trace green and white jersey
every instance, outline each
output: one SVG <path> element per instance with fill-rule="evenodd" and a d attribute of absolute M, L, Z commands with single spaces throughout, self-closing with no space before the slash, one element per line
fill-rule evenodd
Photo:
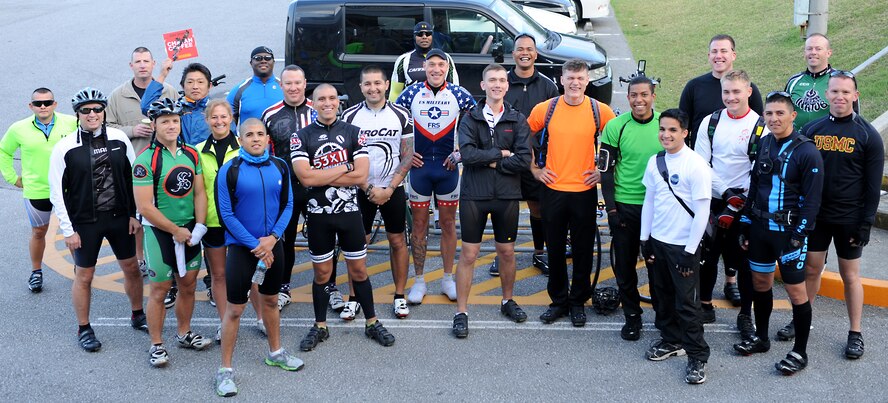
<path fill-rule="evenodd" d="M 798 114 L 794 122 L 794 126 L 799 129 L 809 122 L 820 118 L 827 115 L 829 110 L 829 104 L 826 98 L 826 94 L 829 78 L 829 73 L 834 70 L 830 67 L 818 73 L 812 73 L 807 70 L 794 75 L 789 79 L 784 90 L 790 94 L 797 113 Z"/>
<path fill-rule="evenodd" d="M 624 113 L 609 121 L 604 128 L 602 142 L 619 150 L 619 157 L 611 155 L 611 158 L 617 158 L 614 175 L 615 187 L 615 200 L 621 203 L 639 205 L 644 203 L 646 187 L 641 182 L 650 157 L 662 150 L 658 137 L 660 113 L 655 111 L 650 119 L 642 122 L 633 118 L 631 113 Z"/>
<path fill-rule="evenodd" d="M 198 154 L 194 148 L 180 143 L 174 155 L 165 147 L 155 142 L 136 158 L 133 168 L 133 187 L 154 186 L 154 202 L 159 211 L 168 219 L 178 226 L 183 226 L 194 219 L 194 184 L 197 175 L 202 175 L 202 166 L 199 161 Z M 148 225 L 152 224 L 143 217 L 143 224 Z"/>

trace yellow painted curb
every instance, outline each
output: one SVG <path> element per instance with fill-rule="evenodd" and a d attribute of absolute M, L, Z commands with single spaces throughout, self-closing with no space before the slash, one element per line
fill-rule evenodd
<path fill-rule="evenodd" d="M 882 280 L 863 278 L 861 280 L 864 292 L 864 304 L 869 305 L 883 307 L 888 307 L 888 281 Z M 844 285 L 840 275 L 836 272 L 830 271 L 825 271 L 822 275 L 822 282 L 818 295 L 841 300 L 844 300 Z"/>

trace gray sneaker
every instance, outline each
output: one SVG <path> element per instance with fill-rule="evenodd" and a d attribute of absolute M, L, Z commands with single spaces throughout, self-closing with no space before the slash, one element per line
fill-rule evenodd
<path fill-rule="evenodd" d="M 234 380 L 234 375 L 232 369 L 219 368 L 215 375 L 215 389 L 218 396 L 227 397 L 235 396 L 237 394 L 238 390 Z"/>
<path fill-rule="evenodd" d="M 288 371 L 298 371 L 304 367 L 304 363 L 302 360 L 291 354 L 286 349 L 282 349 L 277 355 L 269 352 L 265 360 L 265 364 L 271 366 L 277 366 Z"/>
<path fill-rule="evenodd" d="M 661 361 L 674 356 L 682 356 L 686 354 L 685 350 L 680 346 L 669 343 L 662 339 L 659 339 L 651 345 L 646 354 L 647 359 L 654 361 Z"/>
<path fill-rule="evenodd" d="M 144 260 L 138 260 L 138 267 L 140 272 L 143 277 L 145 277 L 148 275 L 148 271 L 147 262 Z"/>

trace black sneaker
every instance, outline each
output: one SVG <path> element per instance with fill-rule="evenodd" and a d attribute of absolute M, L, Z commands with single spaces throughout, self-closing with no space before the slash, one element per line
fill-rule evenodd
<path fill-rule="evenodd" d="M 674 356 L 682 356 L 686 354 L 685 350 L 679 345 L 669 343 L 662 339 L 659 339 L 653 343 L 646 353 L 646 359 L 653 361 L 661 361 Z"/>
<path fill-rule="evenodd" d="M 496 277 L 500 276 L 498 264 L 498 257 L 495 257 L 488 270 L 490 275 Z"/>
<path fill-rule="evenodd" d="M 78 334 L 79 341 L 80 347 L 89 352 L 96 352 L 101 348 L 102 344 L 96 337 L 93 329 L 90 328 Z"/>
<path fill-rule="evenodd" d="M 315 323 L 300 343 L 300 350 L 306 352 L 313 350 L 319 343 L 324 341 L 328 339 L 330 334 L 328 328 L 319 328 Z"/>
<path fill-rule="evenodd" d="M 164 305 L 166 309 L 172 309 L 175 305 L 177 297 L 178 290 L 176 287 L 172 287 L 168 292 L 165 298 L 164 299 Z"/>
<path fill-rule="evenodd" d="M 526 321 L 527 315 L 515 301 L 510 298 L 505 304 L 501 304 L 501 313 L 517 323 L 521 323 Z"/>
<path fill-rule="evenodd" d="M 452 331 L 453 335 L 458 338 L 466 338 L 468 335 L 468 319 L 466 313 L 458 313 L 453 317 Z"/>
<path fill-rule="evenodd" d="M 768 340 L 762 339 L 754 335 L 748 339 L 744 339 L 741 343 L 734 344 L 733 347 L 737 352 L 744 356 L 749 356 L 756 353 L 763 353 L 769 351 L 770 347 L 770 341 Z"/>
<path fill-rule="evenodd" d="M 753 321 L 752 317 L 750 315 L 742 314 L 738 314 L 736 326 L 740 333 L 741 339 L 745 340 L 749 339 L 755 335 L 756 328 Z"/>
<path fill-rule="evenodd" d="M 139 330 L 147 332 L 148 331 L 148 327 L 147 323 L 146 314 L 143 313 L 141 314 L 131 316 L 131 325 L 134 329 Z"/>
<path fill-rule="evenodd" d="M 855 360 L 860 358 L 864 353 L 864 342 L 862 336 L 859 332 L 855 334 L 849 334 L 846 348 L 845 353 L 846 358 Z"/>
<path fill-rule="evenodd" d="M 587 321 L 587 317 L 585 311 L 584 306 L 570 306 L 570 317 L 573 327 L 584 327 Z"/>
<path fill-rule="evenodd" d="M 779 330 L 777 331 L 776 335 L 776 339 L 780 341 L 792 341 L 795 337 L 795 333 L 794 322 L 791 320 L 789 323 Z"/>
<path fill-rule="evenodd" d="M 622 339 L 629 341 L 636 341 L 640 339 L 641 332 L 642 328 L 642 323 L 641 316 L 637 314 L 630 315 L 626 315 L 625 323 L 621 330 L 620 334 Z"/>
<path fill-rule="evenodd" d="M 803 357 L 799 354 L 791 350 L 784 359 L 775 364 L 775 368 L 783 374 L 783 375 L 790 376 L 803 369 L 807 366 L 807 358 Z"/>
<path fill-rule="evenodd" d="M 534 253 L 532 260 L 532 264 L 541 271 L 542 275 L 549 277 L 549 268 L 548 259 L 547 255 L 543 253 L 538 254 Z"/>
<path fill-rule="evenodd" d="M 723 289 L 724 295 L 727 300 L 729 300 L 734 307 L 739 307 L 741 304 L 741 297 L 738 286 L 736 282 L 730 283 L 726 282 Z"/>
<path fill-rule="evenodd" d="M 686 382 L 689 384 L 701 384 L 706 381 L 705 368 L 706 363 L 702 361 L 693 358 L 689 358 L 688 363 L 686 369 Z"/>
<path fill-rule="evenodd" d="M 395 342 L 395 338 L 378 320 L 370 325 L 365 327 L 365 335 L 369 338 L 371 338 L 378 342 L 381 345 L 387 347 L 393 345 Z"/>
<path fill-rule="evenodd" d="M 711 304 L 701 304 L 701 313 L 700 317 L 703 324 L 714 323 L 716 322 L 716 317 L 713 305 Z"/>
<path fill-rule="evenodd" d="M 29 279 L 28 284 L 29 290 L 33 293 L 40 293 L 43 288 L 43 278 L 42 269 L 37 271 L 32 271 Z"/>
<path fill-rule="evenodd" d="M 539 317 L 541 321 L 545 324 L 550 324 L 554 322 L 560 318 L 566 316 L 568 312 L 568 308 L 563 306 L 558 306 L 554 307 L 550 307 Z"/>

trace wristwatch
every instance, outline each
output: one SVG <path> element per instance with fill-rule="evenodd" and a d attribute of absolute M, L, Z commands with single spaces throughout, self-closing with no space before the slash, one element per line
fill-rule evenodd
<path fill-rule="evenodd" d="M 354 165 L 351 163 L 347 162 L 345 165 L 347 169 L 347 173 L 354 171 Z"/>
<path fill-rule="evenodd" d="M 280 240 L 280 236 L 274 232 L 271 232 L 270 236 L 274 237 L 276 241 L 278 241 Z"/>

